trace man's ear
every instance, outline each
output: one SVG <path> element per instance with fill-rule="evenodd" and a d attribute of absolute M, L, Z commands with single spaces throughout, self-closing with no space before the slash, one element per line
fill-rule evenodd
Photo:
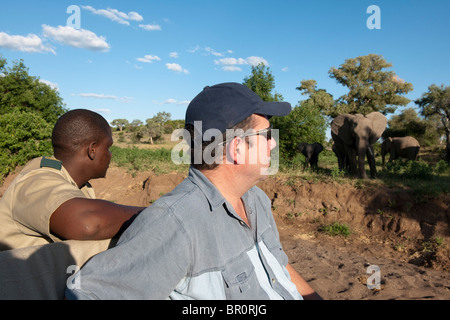
<path fill-rule="evenodd" d="M 97 143 L 94 141 L 88 145 L 87 156 L 92 160 L 94 160 L 96 155 Z"/>
<path fill-rule="evenodd" d="M 245 150 L 241 150 L 243 149 L 243 144 L 242 146 L 243 139 L 239 137 L 235 137 L 234 139 L 227 144 L 227 156 L 230 161 L 231 159 L 231 163 L 236 164 L 240 164 L 245 163 Z"/>

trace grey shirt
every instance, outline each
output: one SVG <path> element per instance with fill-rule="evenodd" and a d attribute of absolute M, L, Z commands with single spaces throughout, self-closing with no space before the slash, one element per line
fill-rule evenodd
<path fill-rule="evenodd" d="M 163 196 L 140 214 L 133 223 L 122 235 L 116 247 L 99 254 L 86 264 L 76 276 L 76 284 L 65 291 L 68 299 L 281 299 L 302 299 L 295 286 L 291 281 L 286 267 L 288 260 L 282 248 L 271 210 L 270 200 L 260 188 L 254 186 L 242 197 L 247 213 L 251 228 L 245 224 L 215 186 L 198 170 L 191 168 L 188 177 L 171 192 Z"/>

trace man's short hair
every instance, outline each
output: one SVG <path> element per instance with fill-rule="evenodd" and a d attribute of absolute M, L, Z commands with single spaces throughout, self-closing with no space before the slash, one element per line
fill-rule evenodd
<path fill-rule="evenodd" d="M 52 143 L 55 155 L 65 155 L 73 153 L 77 151 L 79 147 L 83 146 L 92 141 L 98 141 L 105 137 L 109 133 L 110 127 L 107 121 L 99 114 L 89 110 L 83 109 L 76 109 L 68 112 L 61 116 L 56 123 L 52 135 Z"/>
<path fill-rule="evenodd" d="M 194 146 L 195 140 L 195 136 L 203 134 L 195 131 L 194 125 L 189 124 L 184 127 L 188 131 L 191 141 L 187 141 L 190 146 L 191 166 L 199 170 L 212 170 L 216 168 L 221 162 L 223 158 L 226 154 L 226 144 L 227 136 L 227 132 L 223 133 L 214 139 L 214 138 L 209 141 L 202 142 L 201 149 Z M 213 163 L 206 163 L 204 156 L 206 148 L 211 145 L 219 142 L 224 142 L 223 154 L 215 154 L 215 148 L 210 151 L 212 151 L 210 156 L 214 159 Z M 252 115 L 230 128 L 236 132 L 240 130 L 245 131 L 254 127 L 254 121 Z M 196 163 L 195 152 L 201 152 L 201 163 Z"/>

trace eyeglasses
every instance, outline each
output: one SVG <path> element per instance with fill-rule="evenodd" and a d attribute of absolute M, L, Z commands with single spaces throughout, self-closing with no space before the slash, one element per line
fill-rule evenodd
<path fill-rule="evenodd" d="M 267 140 L 267 141 L 271 140 L 272 136 L 272 129 L 273 129 L 272 125 L 268 128 L 267 128 L 257 131 L 240 135 L 237 135 L 218 144 L 218 145 L 222 145 L 233 140 L 236 137 L 244 138 L 247 137 L 259 135 L 263 135 Z"/>
<path fill-rule="evenodd" d="M 269 128 L 267 128 L 254 132 L 242 135 L 239 135 L 239 137 L 243 137 L 242 138 L 251 136 L 260 135 L 264 135 L 264 136 L 267 140 L 271 140 L 272 135 L 271 132 L 273 128 L 271 125 Z"/>

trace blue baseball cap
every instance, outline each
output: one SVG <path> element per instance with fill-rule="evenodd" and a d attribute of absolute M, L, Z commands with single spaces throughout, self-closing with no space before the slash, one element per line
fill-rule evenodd
<path fill-rule="evenodd" d="M 194 125 L 195 121 L 202 121 L 202 134 L 209 129 L 217 129 L 222 133 L 231 128 L 253 114 L 259 114 L 267 116 L 269 118 L 273 116 L 287 116 L 291 111 L 291 105 L 286 102 L 265 102 L 254 92 L 246 86 L 238 83 L 223 83 L 212 86 L 208 86 L 191 101 L 187 109 L 185 119 L 185 125 Z"/>

